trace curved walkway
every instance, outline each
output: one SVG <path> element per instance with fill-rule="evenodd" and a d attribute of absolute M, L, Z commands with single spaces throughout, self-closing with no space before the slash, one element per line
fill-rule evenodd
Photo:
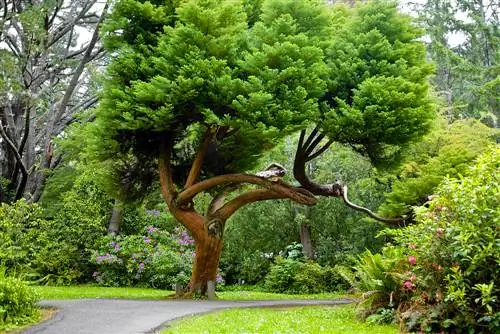
<path fill-rule="evenodd" d="M 312 305 L 335 305 L 351 303 L 354 301 L 348 299 L 326 300 L 278 300 L 256 301 L 234 301 L 176 300 L 161 301 L 141 300 L 103 299 L 82 299 L 76 300 L 44 301 L 40 303 L 42 306 L 59 308 L 59 310 L 55 316 L 47 321 L 25 330 L 25 334 L 41 333 L 46 334 L 109 334 L 156 333 L 169 322 L 181 317 L 209 312 L 222 309 L 240 307 L 286 307 Z"/>

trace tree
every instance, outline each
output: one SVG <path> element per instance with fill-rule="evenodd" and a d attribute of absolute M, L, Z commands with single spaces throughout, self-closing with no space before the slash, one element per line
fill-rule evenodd
<path fill-rule="evenodd" d="M 457 120 L 449 126 L 444 120 L 440 120 L 435 129 L 420 142 L 412 147 L 408 152 L 409 159 L 403 165 L 397 173 L 397 179 L 392 182 L 391 191 L 386 194 L 386 201 L 380 206 L 379 211 L 382 215 L 391 216 L 397 216 L 408 215 L 408 221 L 413 219 L 413 207 L 423 205 L 430 200 L 440 183 L 447 177 L 458 177 L 465 174 L 476 158 L 485 152 L 489 146 L 496 142 L 498 135 L 498 130 L 490 128 L 474 119 Z"/>
<path fill-rule="evenodd" d="M 430 56 L 437 66 L 437 72 L 433 80 L 439 95 L 444 96 L 447 102 L 447 116 L 450 122 L 456 119 L 467 117 L 472 117 L 483 120 L 487 124 L 495 128 L 500 115 L 498 95 L 499 83 L 499 56 L 498 47 L 500 39 L 498 13 L 499 6 L 498 2 L 489 0 L 463 0 L 453 1 L 427 0 L 417 11 L 429 38 L 428 51 Z"/>
<path fill-rule="evenodd" d="M 93 69 L 88 64 L 96 64 L 103 55 L 103 50 L 99 44 L 99 26 L 108 8 L 108 3 L 100 3 L 96 0 L 65 1 L 61 0 L 27 1 L 0 1 L 0 73 L 0 160 L 0 202 L 9 202 L 25 197 L 34 203 L 40 198 L 47 175 L 61 162 L 62 156 L 55 151 L 54 139 L 63 134 L 68 124 L 74 121 L 75 114 L 90 107 L 97 102 L 96 90 L 88 80 Z M 87 32 L 91 37 L 85 38 L 82 32 Z"/>
<path fill-rule="evenodd" d="M 309 179 L 305 170 L 305 164 L 327 150 L 334 141 L 349 145 L 379 165 L 392 162 L 408 142 L 417 139 L 427 131 L 433 112 L 427 93 L 427 77 L 433 69 L 425 61 L 425 50 L 417 40 L 421 32 L 412 25 L 408 17 L 398 14 L 394 4 L 378 1 L 354 10 L 344 7 L 329 8 L 323 1 L 217 1 L 213 0 L 171 1 L 147 1 L 122 0 L 116 3 L 105 27 L 105 44 L 113 58 L 108 68 L 96 120 L 89 130 L 89 149 L 99 161 L 126 161 L 132 159 L 139 164 L 150 166 L 157 161 L 162 193 L 172 215 L 190 231 L 196 243 L 196 255 L 189 292 L 206 295 L 207 281 L 215 281 L 222 245 L 225 223 L 239 208 L 257 201 L 284 198 L 306 205 L 315 205 L 317 196 L 341 197 L 350 206 L 376 216 L 370 210 L 355 205 L 347 199 L 347 188 L 339 183 L 320 185 Z M 299 130 L 300 134 L 292 173 L 301 186 L 293 186 L 280 179 L 284 171 L 280 168 L 264 173 L 248 174 L 262 153 L 271 148 L 283 137 Z M 204 192 L 213 198 L 203 212 L 193 206 L 193 199 Z M 139 183 L 150 176 L 145 173 L 134 180 Z M 315 127 L 307 136 L 306 128 Z"/>

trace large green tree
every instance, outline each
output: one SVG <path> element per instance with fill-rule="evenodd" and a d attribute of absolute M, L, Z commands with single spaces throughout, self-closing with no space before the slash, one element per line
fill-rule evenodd
<path fill-rule="evenodd" d="M 143 1 L 122 0 L 116 2 L 105 28 L 105 44 L 113 58 L 108 68 L 96 121 L 90 130 L 90 149 L 98 160 L 131 161 L 148 166 L 157 163 L 163 196 L 172 215 L 190 231 L 196 243 L 196 257 L 189 290 L 205 296 L 208 281 L 215 280 L 221 252 L 225 221 L 242 206 L 257 201 L 286 198 L 302 204 L 315 205 L 317 196 L 339 196 L 350 206 L 373 215 L 371 211 L 353 204 L 347 199 L 347 188 L 338 182 L 324 185 L 316 183 L 307 176 L 305 165 L 337 142 L 349 145 L 380 165 L 393 161 L 407 143 L 426 133 L 434 111 L 427 97 L 427 77 L 433 69 L 425 61 L 425 49 L 417 40 L 420 34 L 407 17 L 399 14 L 395 4 L 376 1 L 355 9 L 328 6 L 322 1 L 266 0 L 262 1 L 168 0 Z M 293 186 L 279 179 L 284 171 L 278 167 L 255 174 L 248 174 L 262 153 L 271 148 L 283 137 L 299 130 L 300 135 L 292 173 L 301 186 Z M 196 209 L 192 200 L 201 193 L 209 194 L 212 199 L 204 210 Z M 146 175 L 140 175 L 135 180 L 139 183 Z"/>

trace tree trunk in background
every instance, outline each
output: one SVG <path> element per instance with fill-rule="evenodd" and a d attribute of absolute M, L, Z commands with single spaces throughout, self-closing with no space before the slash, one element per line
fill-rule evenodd
<path fill-rule="evenodd" d="M 314 259 L 315 257 L 315 250 L 311 236 L 311 226 L 307 223 L 309 222 L 304 222 L 299 225 L 300 238 L 303 249 L 303 255 L 308 259 Z"/>
<path fill-rule="evenodd" d="M 114 203 L 114 205 L 112 209 L 112 212 L 108 227 L 108 234 L 111 235 L 116 236 L 120 234 L 120 231 L 123 220 L 123 206 L 121 202 L 117 198 Z"/>

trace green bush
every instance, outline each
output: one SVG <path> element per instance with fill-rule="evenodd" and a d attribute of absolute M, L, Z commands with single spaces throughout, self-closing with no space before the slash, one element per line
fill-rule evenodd
<path fill-rule="evenodd" d="M 111 207 L 109 201 L 104 194 L 91 180 L 91 176 L 77 180 L 73 189 L 61 196 L 62 202 L 58 207 L 58 211 L 48 211 L 37 204 L 29 204 L 22 200 L 10 205 L 2 204 L 0 210 L 0 263 L 6 267 L 7 271 L 22 274 L 25 279 L 38 281 L 43 284 L 51 284 L 62 285 L 83 282 L 89 277 L 92 271 L 92 267 L 89 261 L 89 249 L 95 248 L 96 243 L 106 232 L 106 226 Z M 55 214 L 49 217 L 50 212 Z"/>
<path fill-rule="evenodd" d="M 406 331 L 477 333 L 496 333 L 500 331 L 500 288 L 498 284 L 500 256 L 499 208 L 498 204 L 500 177 L 500 148 L 497 147 L 481 157 L 471 170 L 469 175 L 458 180 L 447 179 L 439 188 L 437 195 L 428 208 L 423 207 L 417 210 L 417 224 L 398 230 L 391 230 L 387 233 L 394 237 L 394 244 L 387 247 L 381 255 L 377 254 L 362 261 L 363 266 L 358 266 L 356 272 L 358 280 L 352 280 L 365 293 L 372 296 L 372 302 L 367 309 L 369 313 L 376 313 L 381 309 L 392 307 L 397 310 L 397 316 Z"/>
<path fill-rule="evenodd" d="M 270 292 L 281 293 L 290 292 L 295 293 L 295 291 L 292 292 L 291 288 L 294 284 L 294 279 L 302 263 L 291 259 L 285 259 L 281 257 L 277 257 L 269 272 L 265 278 L 264 286 L 265 290 Z"/>
<path fill-rule="evenodd" d="M 296 293 L 308 294 L 306 293 L 318 293 L 326 291 L 325 280 L 325 269 L 318 264 L 313 262 L 300 263 L 299 268 L 294 277 L 293 283 L 290 290 Z"/>
<path fill-rule="evenodd" d="M 328 267 L 323 267 L 313 261 L 303 262 L 287 258 L 277 257 L 269 272 L 265 278 L 264 289 L 270 292 L 283 293 L 302 294 L 328 292 L 342 290 L 345 286 L 345 282 L 340 276 L 334 268 Z"/>
<path fill-rule="evenodd" d="M 240 266 L 240 278 L 244 280 L 248 284 L 257 284 L 261 282 L 269 272 L 272 261 L 271 259 L 261 252 L 255 252 L 243 257 L 243 260 Z"/>
<path fill-rule="evenodd" d="M 21 273 L 28 271 L 36 253 L 48 241 L 42 236 L 38 234 L 44 234 L 44 228 L 47 224 L 47 221 L 43 219 L 43 210 L 37 205 L 28 205 L 24 199 L 10 205 L 4 203 L 0 205 L 0 266 L 4 266 L 9 271 Z"/>
<path fill-rule="evenodd" d="M 36 304 L 39 298 L 36 292 L 19 279 L 11 277 L 6 277 L 4 269 L 0 269 L 0 329 L 4 328 L 8 328 L 10 324 L 17 325 L 21 325 L 31 320 L 39 315 L 39 310 Z"/>

